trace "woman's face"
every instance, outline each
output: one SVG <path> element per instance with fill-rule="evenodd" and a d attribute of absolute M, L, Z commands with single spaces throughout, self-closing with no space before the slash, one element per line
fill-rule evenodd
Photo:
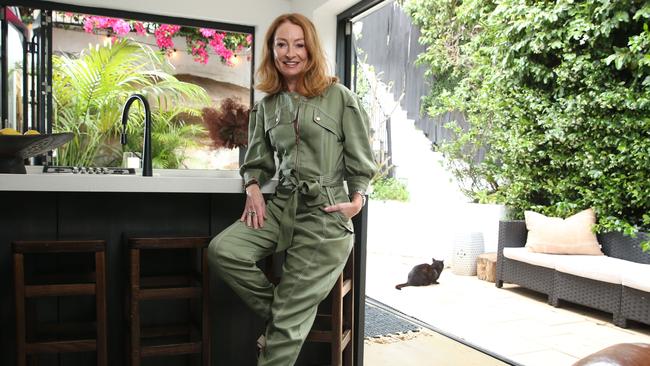
<path fill-rule="evenodd" d="M 286 80 L 296 80 L 304 71 L 305 65 L 309 58 L 304 38 L 304 34 L 302 28 L 297 25 L 287 21 L 281 24 L 275 31 L 273 43 L 274 59 L 276 67 Z"/>

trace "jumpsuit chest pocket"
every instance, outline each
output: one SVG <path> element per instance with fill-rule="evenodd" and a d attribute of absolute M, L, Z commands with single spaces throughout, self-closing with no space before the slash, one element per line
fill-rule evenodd
<path fill-rule="evenodd" d="M 317 108 L 315 108 L 313 112 L 313 120 L 314 124 L 320 128 L 320 132 L 324 130 L 335 137 L 338 142 L 340 142 L 343 140 L 343 136 L 341 126 L 339 121 L 331 117 L 327 114 Z"/>
<path fill-rule="evenodd" d="M 295 142 L 296 137 L 293 123 L 292 122 L 293 119 L 290 112 L 283 109 L 281 109 L 274 114 L 265 117 L 264 125 L 265 133 L 268 137 L 273 147 L 275 147 L 277 151 L 285 151 L 291 147 Z"/>

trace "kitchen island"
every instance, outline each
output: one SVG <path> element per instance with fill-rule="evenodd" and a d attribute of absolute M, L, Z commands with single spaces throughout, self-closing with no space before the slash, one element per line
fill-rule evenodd
<path fill-rule="evenodd" d="M 240 177 L 236 171 L 204 171 L 154 170 L 154 177 L 144 177 L 137 175 L 43 174 L 39 167 L 28 167 L 28 174 L 0 174 L 0 277 L 0 321 L 3 326 L 1 331 L 0 365 L 15 365 L 15 326 L 11 242 L 17 240 L 73 239 L 97 239 L 106 241 L 108 341 L 109 365 L 122 365 L 126 363 L 127 319 L 125 301 L 128 273 L 126 237 L 191 236 L 214 236 L 241 216 L 244 199 Z M 212 364 L 228 366 L 255 365 L 256 353 L 255 341 L 265 326 L 217 276 L 211 275 Z M 355 365 L 362 365 L 363 349 L 366 220 L 367 212 L 365 208 L 355 219 L 355 300 L 354 329 Z M 60 321 L 74 320 L 89 308 L 92 319 L 92 306 L 83 301 L 49 298 L 37 305 L 39 320 Z M 328 344 L 306 343 L 296 365 L 326 364 L 329 360 Z M 169 311 L 186 311 L 187 304 L 175 302 L 162 306 L 157 302 L 141 310 L 151 323 L 163 322 L 170 317 Z M 61 357 L 59 365 L 94 364 L 91 356 Z M 163 256 L 150 264 L 160 268 L 173 267 L 177 261 Z M 54 270 L 66 263 L 50 260 L 35 264 Z M 165 360 L 164 365 L 185 364 L 183 358 Z M 42 357 L 42 365 L 57 364 L 57 358 Z M 275 181 L 262 188 L 266 194 L 273 192 Z M 162 364 L 160 359 L 144 360 L 143 365 Z"/>

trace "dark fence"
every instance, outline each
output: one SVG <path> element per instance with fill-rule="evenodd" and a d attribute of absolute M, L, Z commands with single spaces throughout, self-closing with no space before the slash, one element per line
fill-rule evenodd
<path fill-rule="evenodd" d="M 426 65 L 416 65 L 415 61 L 420 53 L 424 52 L 426 48 L 418 42 L 420 35 L 419 28 L 411 23 L 411 19 L 395 1 L 358 20 L 363 23 L 361 37 L 356 40 L 356 47 L 361 49 L 366 58 L 365 62 L 373 66 L 376 72 L 382 72 L 381 80 L 386 83 L 391 82 L 393 95 L 397 98 L 404 94 L 400 102 L 403 109 L 407 111 L 408 118 L 415 120 L 415 125 L 435 144 L 448 140 L 452 137 L 450 133 L 443 125 L 454 118 L 463 128 L 468 126 L 461 113 L 448 113 L 432 118 L 421 112 L 422 97 L 428 95 L 430 91 L 430 85 L 436 81 L 432 77 L 425 77 Z"/>

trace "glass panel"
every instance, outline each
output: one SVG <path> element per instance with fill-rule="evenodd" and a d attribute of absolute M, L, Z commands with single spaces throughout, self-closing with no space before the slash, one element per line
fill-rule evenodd
<path fill-rule="evenodd" d="M 365 50 L 360 47 L 360 44 L 363 39 L 363 21 L 365 17 L 352 21 L 352 47 L 351 64 L 352 88 L 361 99 L 363 105 L 370 118 L 371 140 L 376 161 L 378 162 L 381 169 L 385 174 L 392 174 L 390 158 L 390 115 L 391 111 L 387 111 L 382 108 L 380 92 L 381 87 L 385 90 L 389 88 L 385 82 L 381 79 L 381 73 L 377 73 L 372 65 L 367 62 L 368 55 Z"/>
<path fill-rule="evenodd" d="M 7 37 L 7 68 L 8 72 L 7 77 L 7 93 L 8 103 L 7 107 L 8 115 L 8 122 L 7 127 L 16 129 L 22 131 L 23 111 L 23 63 L 24 51 L 23 34 L 11 23 L 9 23 Z"/>
<path fill-rule="evenodd" d="M 145 94 L 151 106 L 153 130 L 152 143 L 154 168 L 202 169 L 239 169 L 239 148 L 247 143 L 248 112 L 250 107 L 252 75 L 252 35 L 221 30 L 66 12 L 52 11 L 53 86 L 53 132 L 75 132 L 75 139 L 58 150 L 55 164 L 79 166 L 121 166 L 124 152 L 142 152 L 143 111 L 138 101 L 132 106 L 127 129 L 127 146 L 120 145 L 121 119 L 122 107 L 129 96 L 136 93 Z M 225 117 L 225 111 L 235 110 L 237 116 L 234 120 Z"/>

